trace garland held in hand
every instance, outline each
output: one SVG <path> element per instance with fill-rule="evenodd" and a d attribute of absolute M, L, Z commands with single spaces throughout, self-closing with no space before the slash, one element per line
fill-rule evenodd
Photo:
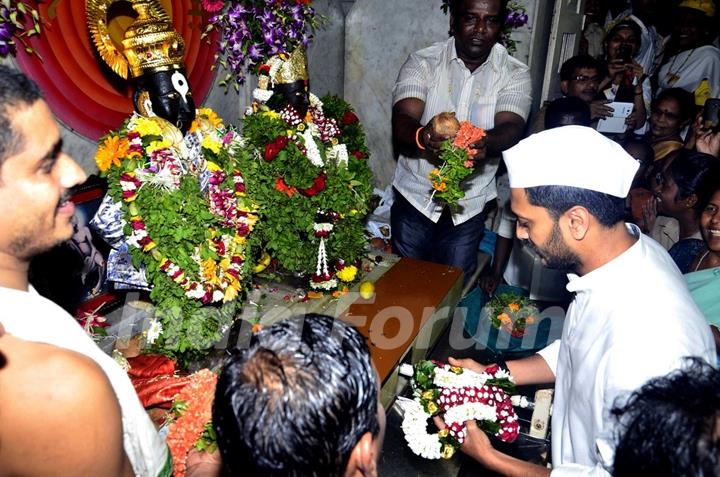
<path fill-rule="evenodd" d="M 461 186 L 462 181 L 474 172 L 475 164 L 472 158 L 477 152 L 472 146 L 486 136 L 486 131 L 473 125 L 468 121 L 464 121 L 459 124 L 458 133 L 453 140 L 444 140 L 438 157 L 442 161 L 442 166 L 438 169 L 433 169 L 428 176 L 432 184 L 432 190 L 430 200 L 438 199 L 446 203 L 453 208 L 458 207 L 458 201 L 464 198 L 465 192 Z"/>
<path fill-rule="evenodd" d="M 517 437 L 519 430 L 518 421 L 510 397 L 515 390 L 515 386 L 509 373 L 495 365 L 488 368 L 482 374 L 465 369 L 431 361 L 421 361 L 415 365 L 412 383 L 414 399 L 406 405 L 402 428 L 409 446 L 414 453 L 428 459 L 451 458 L 462 445 L 466 436 L 466 420 L 476 419 L 479 427 L 485 432 L 496 436 L 505 442 L 513 442 Z M 428 421 L 432 416 L 444 414 L 443 419 L 448 427 L 434 434 L 428 434 L 427 429 Z"/>

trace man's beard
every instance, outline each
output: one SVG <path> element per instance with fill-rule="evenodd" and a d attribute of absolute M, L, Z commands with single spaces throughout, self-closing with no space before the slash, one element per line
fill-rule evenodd
<path fill-rule="evenodd" d="M 544 246 L 539 247 L 529 240 L 523 240 L 524 244 L 536 253 L 543 261 L 547 268 L 575 272 L 580 268 L 581 264 L 580 258 L 568 248 L 564 241 L 557 221 L 554 221 L 553 228 L 550 237 Z"/>

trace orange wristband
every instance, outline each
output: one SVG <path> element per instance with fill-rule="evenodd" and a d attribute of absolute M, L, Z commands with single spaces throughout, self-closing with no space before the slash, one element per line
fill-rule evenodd
<path fill-rule="evenodd" d="M 420 135 L 421 130 L 423 130 L 423 127 L 419 127 L 416 132 L 415 137 L 416 144 L 419 150 L 426 150 L 426 146 L 425 148 L 420 142 L 419 133 Z"/>

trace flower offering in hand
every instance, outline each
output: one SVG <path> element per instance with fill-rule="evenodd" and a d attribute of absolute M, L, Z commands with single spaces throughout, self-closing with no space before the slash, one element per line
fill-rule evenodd
<path fill-rule="evenodd" d="M 454 139 L 449 139 L 444 142 L 439 153 L 439 158 L 444 162 L 439 169 L 433 169 L 428 176 L 432 184 L 433 191 L 431 197 L 441 200 L 452 207 L 456 207 L 459 200 L 465 197 L 465 193 L 461 187 L 461 182 L 474 172 L 474 157 L 477 152 L 472 146 L 484 138 L 486 134 L 484 130 L 473 125 L 468 121 L 462 121 Z"/>
<path fill-rule="evenodd" d="M 494 296 L 488 303 L 489 317 L 492 321 L 492 325 L 497 329 L 501 328 L 508 332 L 512 337 L 521 338 L 525 333 L 527 326 L 534 324 L 539 312 L 537 307 L 532 300 L 522 295 L 510 293 L 505 293 Z"/>
<path fill-rule="evenodd" d="M 465 421 L 475 419 L 479 427 L 488 434 L 493 434 L 505 442 L 513 442 L 517 437 L 519 430 L 518 421 L 510 396 L 515 390 L 514 382 L 509 373 L 496 365 L 489 367 L 482 373 L 431 361 L 420 361 L 414 367 L 412 386 L 414 399 L 406 404 L 402 428 L 409 446 L 414 453 L 428 459 L 449 458 L 461 447 L 467 435 Z M 428 421 L 431 417 L 442 413 L 447 427 L 435 434 L 429 434 L 426 429 Z"/>

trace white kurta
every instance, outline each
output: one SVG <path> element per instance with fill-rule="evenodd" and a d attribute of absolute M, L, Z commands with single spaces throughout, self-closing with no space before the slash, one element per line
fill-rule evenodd
<path fill-rule="evenodd" d="M 568 310 L 561 339 L 539 352 L 556 375 L 555 395 L 552 420 L 552 434 L 553 476 L 572 475 L 610 475 L 614 457 L 614 421 L 609 412 L 618 397 L 625 397 L 651 378 L 665 374 L 680 366 L 684 356 L 698 356 L 710 363 L 715 363 L 715 345 L 708 326 L 688 291 L 681 274 L 665 250 L 656 242 L 645 236 L 632 224 L 628 228 L 639 238 L 633 246 L 621 255 L 603 266 L 581 277 L 570 273 L 568 290 L 577 294 Z"/>
<path fill-rule="evenodd" d="M 658 92 L 669 88 L 676 87 L 695 93 L 702 82 L 707 80 L 710 91 L 706 92 L 710 98 L 717 98 L 720 94 L 720 50 L 712 45 L 705 45 L 700 47 L 681 52 L 665 61 L 658 73 Z M 700 99 L 696 95 L 696 102 Z M 704 101 L 698 104 L 703 105 Z"/>
<path fill-rule="evenodd" d="M 132 465 L 135 475 L 153 477 L 157 476 L 165 465 L 168 458 L 168 450 L 141 404 L 132 384 L 125 371 L 109 356 L 104 353 L 85 332 L 75 319 L 59 306 L 39 295 L 32 288 L 29 292 L 0 287 L 0 321 L 8 333 L 25 340 L 49 344 L 68 349 L 85 355 L 94 360 L 105 372 L 114 390 L 121 408 L 123 431 L 123 439 L 125 451 Z"/>

